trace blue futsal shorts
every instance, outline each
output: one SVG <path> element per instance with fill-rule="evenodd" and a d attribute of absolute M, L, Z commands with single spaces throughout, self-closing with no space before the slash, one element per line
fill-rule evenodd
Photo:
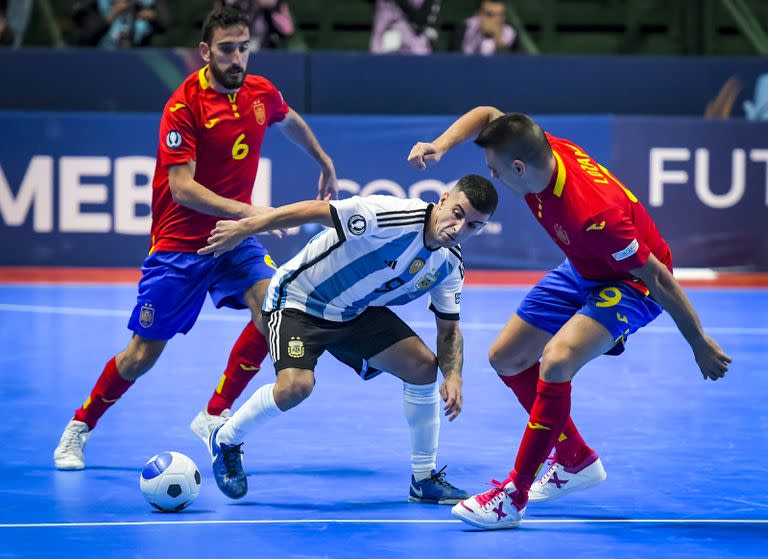
<path fill-rule="evenodd" d="M 567 259 L 563 263 L 549 273 L 530 291 L 517 309 L 516 314 L 526 322 L 553 335 L 576 313 L 583 314 L 597 321 L 609 331 L 616 341 L 616 345 L 605 354 L 617 355 L 623 352 L 625 342 L 628 336 L 649 323 L 661 313 L 662 307 L 651 298 L 622 282 L 601 282 L 583 279 Z"/>
<path fill-rule="evenodd" d="M 224 306 L 235 309 L 247 309 L 243 294 L 257 282 L 270 279 L 277 269 L 265 248 L 256 239 L 248 238 L 234 249 L 217 258 L 190 253 L 170 252 L 154 252 L 145 259 L 142 268 L 142 277 L 138 285 L 137 303 L 129 321 L 128 328 L 140 336 L 155 340 L 168 340 L 178 333 L 186 334 L 195 323 L 208 292 L 217 309 Z"/>

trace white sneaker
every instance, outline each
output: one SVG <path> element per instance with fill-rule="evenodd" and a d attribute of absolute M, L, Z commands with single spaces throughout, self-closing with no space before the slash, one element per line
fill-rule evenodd
<path fill-rule="evenodd" d="M 573 492 L 592 487 L 599 484 L 605 480 L 607 475 L 602 463 L 597 454 L 593 451 L 578 464 L 567 468 L 558 462 L 555 455 L 552 465 L 543 477 L 531 487 L 528 496 L 530 502 L 543 502 L 553 500 Z"/>
<path fill-rule="evenodd" d="M 84 469 L 84 449 L 90 435 L 89 429 L 86 423 L 72 419 L 67 425 L 54 452 L 54 460 L 56 469 L 61 470 L 80 470 Z"/>
<path fill-rule="evenodd" d="M 203 442 L 207 447 L 210 434 L 216 428 L 224 423 L 231 417 L 231 413 L 230 409 L 224 409 L 220 416 L 208 414 L 206 407 L 193 419 L 190 425 L 190 428 Z"/>
<path fill-rule="evenodd" d="M 493 479 L 494 488 L 486 492 L 476 495 L 460 502 L 453 507 L 451 511 L 454 516 L 471 525 L 480 528 L 489 530 L 514 528 L 519 526 L 525 515 L 525 506 L 518 508 L 512 497 L 519 498 L 518 491 L 511 480 L 504 484 Z"/>

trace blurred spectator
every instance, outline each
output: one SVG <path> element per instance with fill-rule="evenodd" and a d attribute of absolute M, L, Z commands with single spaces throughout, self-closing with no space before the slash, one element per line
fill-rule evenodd
<path fill-rule="evenodd" d="M 214 7 L 230 6 L 249 14 L 252 50 L 279 48 L 282 40 L 288 39 L 294 35 L 295 29 L 293 19 L 286 0 L 214 0 Z"/>
<path fill-rule="evenodd" d="M 72 14 L 76 44 L 81 46 L 124 47 L 148 46 L 154 35 L 165 31 L 169 23 L 169 13 L 165 0 L 87 0 L 76 2 Z"/>
<path fill-rule="evenodd" d="M 424 55 L 432 53 L 433 43 L 437 37 L 436 25 L 440 7 L 440 0 L 376 0 L 370 51 L 375 54 L 392 53 L 398 53 Z"/>
<path fill-rule="evenodd" d="M 0 46 L 9 46 L 13 44 L 14 37 L 13 33 L 8 24 L 6 16 L 7 10 L 7 0 L 0 0 Z"/>
<path fill-rule="evenodd" d="M 0 0 L 0 46 L 21 46 L 27 27 L 29 21 L 33 3 L 32 0 Z"/>
<path fill-rule="evenodd" d="M 455 41 L 454 50 L 459 50 L 465 54 L 491 55 L 497 53 L 508 52 L 516 48 L 517 31 L 505 22 L 506 9 L 504 0 L 478 0 L 476 14 L 467 19 L 457 32 L 457 36 Z"/>

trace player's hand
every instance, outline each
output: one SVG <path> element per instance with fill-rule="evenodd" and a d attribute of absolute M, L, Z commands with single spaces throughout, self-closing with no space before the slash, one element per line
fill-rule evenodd
<path fill-rule="evenodd" d="M 712 338 L 705 334 L 699 343 L 693 348 L 695 359 L 700 369 L 704 379 L 710 379 L 714 381 L 724 377 L 732 360 L 720 347 Z"/>
<path fill-rule="evenodd" d="M 338 183 L 334 167 L 331 165 L 322 170 L 320 176 L 318 183 L 318 192 L 317 199 L 320 200 L 327 201 L 331 199 L 338 199 Z"/>
<path fill-rule="evenodd" d="M 211 232 L 211 236 L 207 239 L 208 245 L 198 250 L 197 253 L 201 255 L 205 255 L 213 253 L 214 257 L 218 257 L 239 245 L 248 235 L 243 230 L 242 224 L 238 221 L 225 220 L 227 221 L 217 221 L 215 228 Z"/>
<path fill-rule="evenodd" d="M 440 394 L 445 403 L 444 408 L 445 415 L 448 417 L 449 421 L 453 421 L 461 412 L 463 403 L 462 388 L 462 380 L 460 376 L 456 374 L 450 374 L 445 379 L 440 388 Z"/>
<path fill-rule="evenodd" d="M 417 142 L 413 147 L 408 157 L 408 162 L 415 167 L 419 169 L 423 169 L 427 167 L 428 164 L 433 164 L 439 162 L 444 153 L 432 143 Z"/>

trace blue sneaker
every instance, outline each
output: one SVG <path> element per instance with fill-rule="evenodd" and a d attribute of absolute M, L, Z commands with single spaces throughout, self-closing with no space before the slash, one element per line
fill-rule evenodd
<path fill-rule="evenodd" d="M 445 465 L 438 471 L 432 470 L 431 475 L 429 477 L 417 482 L 412 475 L 408 502 L 440 504 L 456 504 L 463 500 L 467 499 L 470 495 L 466 492 L 457 488 L 445 480 Z"/>
<path fill-rule="evenodd" d="M 227 496 L 233 499 L 239 499 L 247 494 L 247 477 L 243 470 L 241 457 L 243 453 L 240 449 L 243 444 L 234 445 L 220 444 L 216 442 L 216 436 L 223 424 L 215 428 L 209 436 L 208 445 L 212 460 L 213 472 L 218 488 Z"/>

